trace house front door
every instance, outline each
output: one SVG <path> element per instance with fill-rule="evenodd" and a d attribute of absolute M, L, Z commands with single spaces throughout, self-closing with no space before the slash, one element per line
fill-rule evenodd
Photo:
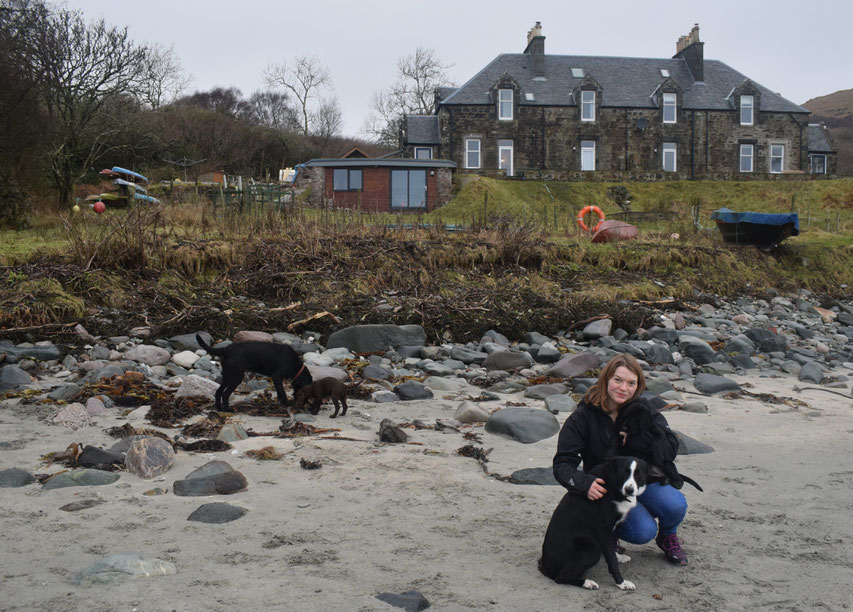
<path fill-rule="evenodd" d="M 499 141 L 499 169 L 504 170 L 506 176 L 513 176 L 513 145 L 512 141 Z"/>

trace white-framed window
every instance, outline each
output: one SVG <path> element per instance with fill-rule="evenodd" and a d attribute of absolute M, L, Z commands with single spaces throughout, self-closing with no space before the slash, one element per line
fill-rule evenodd
<path fill-rule="evenodd" d="M 750 95 L 742 95 L 740 98 L 740 125 L 754 125 L 754 96 Z"/>
<path fill-rule="evenodd" d="M 740 153 L 739 157 L 740 161 L 739 165 L 740 171 L 746 173 L 753 172 L 754 162 L 754 145 L 750 144 L 740 144 Z"/>
<path fill-rule="evenodd" d="M 414 151 L 415 155 L 415 159 L 432 159 L 432 147 L 415 147 Z"/>
<path fill-rule="evenodd" d="M 673 93 L 663 93 L 663 123 L 676 123 L 677 119 L 677 94 Z"/>
<path fill-rule="evenodd" d="M 512 140 L 498 140 L 498 151 L 499 169 L 505 170 L 505 176 L 513 176 L 514 169 L 514 146 Z"/>
<path fill-rule="evenodd" d="M 499 89 L 498 94 L 498 116 L 499 120 L 513 120 L 513 89 Z"/>
<path fill-rule="evenodd" d="M 811 154 L 810 157 L 810 166 L 812 174 L 827 174 L 826 165 L 826 154 Z"/>
<path fill-rule="evenodd" d="M 395 169 L 391 171 L 391 209 L 408 208 L 426 208 L 427 204 L 427 195 L 426 170 L 397 170 Z"/>
<path fill-rule="evenodd" d="M 333 169 L 333 191 L 358 191 L 362 190 L 363 180 L 362 169 Z"/>
<path fill-rule="evenodd" d="M 591 140 L 583 140 L 581 143 L 581 171 L 595 171 L 595 141 Z"/>
<path fill-rule="evenodd" d="M 784 170 L 785 145 L 781 144 L 770 144 L 770 173 L 782 173 Z"/>
<path fill-rule="evenodd" d="M 466 140 L 466 144 L 465 167 L 471 169 L 477 169 L 481 167 L 481 143 L 480 139 L 470 138 Z"/>
<path fill-rule="evenodd" d="M 677 172 L 677 150 L 676 143 L 668 142 L 664 142 L 662 148 L 662 162 L 663 170 L 669 172 Z"/>
<path fill-rule="evenodd" d="M 581 92 L 581 121 L 595 121 L 595 100 L 596 92 L 591 90 L 585 90 Z"/>

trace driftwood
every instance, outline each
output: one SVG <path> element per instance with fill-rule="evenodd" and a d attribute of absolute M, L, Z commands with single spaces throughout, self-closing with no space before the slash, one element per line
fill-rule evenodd
<path fill-rule="evenodd" d="M 323 317 L 331 317 L 335 324 L 339 324 L 341 322 L 339 318 L 327 311 L 322 311 L 324 312 L 317 313 L 309 317 L 292 323 L 288 326 L 288 330 L 292 331 L 298 326 Z"/>

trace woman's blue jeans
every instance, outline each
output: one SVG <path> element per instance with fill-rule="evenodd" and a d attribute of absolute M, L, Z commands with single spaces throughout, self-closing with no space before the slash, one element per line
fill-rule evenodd
<path fill-rule="evenodd" d="M 687 504 L 685 497 L 680 491 L 669 485 L 660 483 L 652 483 L 647 485 L 646 489 L 638 498 L 638 505 L 630 511 L 626 519 L 614 531 L 615 536 L 630 543 L 637 544 L 643 544 L 652 540 L 659 531 L 661 535 L 670 535 L 674 533 L 686 514 Z"/>

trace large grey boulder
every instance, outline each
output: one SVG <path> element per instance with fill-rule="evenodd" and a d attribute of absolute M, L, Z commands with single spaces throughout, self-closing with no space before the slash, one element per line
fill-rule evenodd
<path fill-rule="evenodd" d="M 724 391 L 741 391 L 740 385 L 733 380 L 725 377 L 706 373 L 698 373 L 694 381 L 694 387 L 702 393 L 711 394 Z"/>
<path fill-rule="evenodd" d="M 509 370 L 523 368 L 528 368 L 533 365 L 533 358 L 529 353 L 517 351 L 500 351 L 489 354 L 487 358 L 482 362 L 482 366 L 488 370 Z"/>
<path fill-rule="evenodd" d="M 550 384 L 543 384 L 533 385 L 527 388 L 524 393 L 524 397 L 527 398 L 543 400 L 550 396 L 561 394 L 564 394 L 568 391 L 566 385 L 562 383 L 554 383 Z"/>
<path fill-rule="evenodd" d="M 175 398 L 188 397 L 203 397 L 213 399 L 218 388 L 219 384 L 211 380 L 191 373 L 184 378 L 180 386 L 175 393 Z"/>
<path fill-rule="evenodd" d="M 395 393 L 401 400 L 407 400 L 430 399 L 434 397 L 432 390 L 422 383 L 413 380 L 409 380 L 393 388 Z"/>
<path fill-rule="evenodd" d="M 488 354 L 480 351 L 476 351 L 462 347 L 454 346 L 451 350 L 451 357 L 464 363 L 469 364 L 473 363 L 478 365 L 483 363 L 488 356 Z"/>
<path fill-rule="evenodd" d="M 168 350 L 154 345 L 143 345 L 136 346 L 127 352 L 125 358 L 152 366 L 163 365 L 169 362 L 171 354 Z"/>
<path fill-rule="evenodd" d="M 655 364 L 673 364 L 674 362 L 671 350 L 667 345 L 655 342 L 641 349 L 645 360 L 650 363 Z"/>
<path fill-rule="evenodd" d="M 32 381 L 32 377 L 25 371 L 16 365 L 7 365 L 0 368 L 0 391 L 20 388 L 29 385 Z"/>
<path fill-rule="evenodd" d="M 798 380 L 801 381 L 812 382 L 818 384 L 822 382 L 824 375 L 823 371 L 819 365 L 815 362 L 809 361 L 802 366 L 798 375 Z"/>
<path fill-rule="evenodd" d="M 50 490 L 69 487 L 82 486 L 100 486 L 114 483 L 120 478 L 119 474 L 101 470 L 85 468 L 81 469 L 75 469 L 71 471 L 61 472 L 44 482 L 41 490 Z"/>
<path fill-rule="evenodd" d="M 533 443 L 550 437 L 558 433 L 560 426 L 555 416 L 546 410 L 521 407 L 509 407 L 494 412 L 486 422 L 485 430 L 490 433 L 504 436 L 525 444 Z"/>
<path fill-rule="evenodd" d="M 716 362 L 716 353 L 712 347 L 705 341 L 699 338 L 687 335 L 684 335 L 679 338 L 678 346 L 681 353 L 685 356 L 693 360 L 696 364 L 702 365 Z"/>
<path fill-rule="evenodd" d="M 783 335 L 777 334 L 769 330 L 760 328 L 752 328 L 745 331 L 744 335 L 757 345 L 762 352 L 767 353 L 781 351 L 785 351 L 787 347 L 787 340 Z"/>
<path fill-rule="evenodd" d="M 427 340 L 425 330 L 419 325 L 366 324 L 349 327 L 335 332 L 330 335 L 325 348 L 333 348 L 344 347 L 354 352 L 364 352 L 379 351 L 402 345 L 425 345 Z"/>
<path fill-rule="evenodd" d="M 574 354 L 568 354 L 547 370 L 546 375 L 550 377 L 573 378 L 578 376 L 590 370 L 593 370 L 599 367 L 601 360 L 599 356 L 591 352 L 582 352 Z"/>
<path fill-rule="evenodd" d="M 526 485 L 560 486 L 553 474 L 553 468 L 549 467 L 542 467 L 540 468 L 527 468 L 515 471 L 510 475 L 509 482 L 513 484 Z"/>
<path fill-rule="evenodd" d="M 598 339 L 610 335 L 612 327 L 612 319 L 607 318 L 589 322 L 584 328 L 582 332 L 582 337 L 589 339 Z"/>
<path fill-rule="evenodd" d="M 199 335 L 208 345 L 212 345 L 213 339 L 209 333 L 204 331 L 201 331 L 196 333 L 177 335 L 169 338 L 169 341 L 174 348 L 178 351 L 187 350 L 194 351 L 202 348 L 198 343 L 196 339 L 196 335 Z"/>
<path fill-rule="evenodd" d="M 696 440 L 674 429 L 673 431 L 679 443 L 678 455 L 703 454 L 714 452 L 714 447 Z"/>

